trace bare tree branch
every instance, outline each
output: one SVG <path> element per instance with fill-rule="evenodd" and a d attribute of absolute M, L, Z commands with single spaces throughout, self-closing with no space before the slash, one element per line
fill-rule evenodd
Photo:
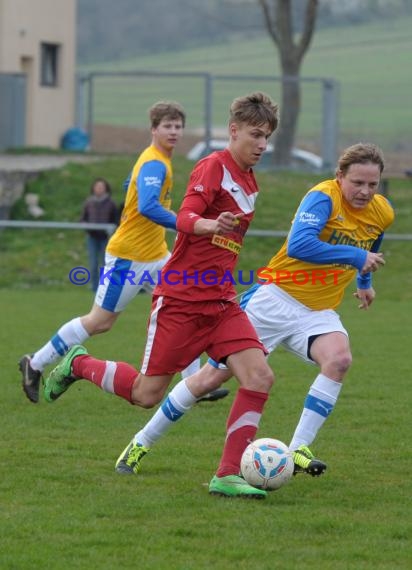
<path fill-rule="evenodd" d="M 295 47 L 293 41 L 293 30 L 291 10 L 291 0 L 275 0 L 277 31 L 279 38 L 279 48 L 284 59 L 295 59 Z"/>
<path fill-rule="evenodd" d="M 272 16 L 270 11 L 269 0 L 257 0 L 261 6 L 263 12 L 265 25 L 269 34 L 276 45 L 279 47 L 279 40 L 276 29 L 276 24 Z"/>
<path fill-rule="evenodd" d="M 313 34 L 315 26 L 317 12 L 318 0 L 309 0 L 306 6 L 305 16 L 304 21 L 304 26 L 298 47 L 297 57 L 301 60 L 306 52 L 310 44 Z"/>
<path fill-rule="evenodd" d="M 318 0 L 307 0 L 305 11 L 303 31 L 298 42 L 294 42 L 293 24 L 291 0 L 258 0 L 263 12 L 265 26 L 270 36 L 278 48 L 281 60 L 288 68 L 293 64 L 298 67 L 312 39 L 315 24 L 318 4 Z"/>
<path fill-rule="evenodd" d="M 258 0 L 263 12 L 265 24 L 269 34 L 276 46 L 280 60 L 283 80 L 281 87 L 281 94 L 282 100 L 281 105 L 282 113 L 279 128 L 277 132 L 274 156 L 275 163 L 279 165 L 285 165 L 290 162 L 292 146 L 294 142 L 296 127 L 301 105 L 301 89 L 299 79 L 299 71 L 304 56 L 310 44 L 313 35 L 318 5 L 318 0 L 306 0 L 302 31 L 299 38 L 295 40 L 292 5 L 292 0 Z"/>

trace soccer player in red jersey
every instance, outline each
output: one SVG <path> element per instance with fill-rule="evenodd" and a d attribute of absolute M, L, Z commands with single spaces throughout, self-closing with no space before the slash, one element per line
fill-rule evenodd
<path fill-rule="evenodd" d="M 186 193 L 177 217 L 177 239 L 170 259 L 164 267 L 154 294 L 143 359 L 140 372 L 127 363 L 98 360 L 89 355 L 81 345 L 73 347 L 45 381 L 44 393 L 47 401 L 51 402 L 60 397 L 75 380 L 84 379 L 141 407 L 151 408 L 161 400 L 175 373 L 181 371 L 204 351 L 215 361 L 226 363 L 241 385 L 236 402 L 229 415 L 225 447 L 219 468 L 211 483 L 210 492 L 264 499 L 266 492 L 250 486 L 239 475 L 240 458 L 247 444 L 254 438 L 274 377 L 265 357 L 265 350 L 248 318 L 235 300 L 236 292 L 229 275 L 234 270 L 244 237 L 254 214 L 258 188 L 252 169 L 258 162 L 278 122 L 277 107 L 267 95 L 257 92 L 234 100 L 230 108 L 228 147 L 222 151 L 216 151 L 198 162 L 191 174 Z M 118 459 L 116 470 L 131 473 L 143 450 L 133 439 Z M 176 418 L 197 400 L 184 383 L 178 402 L 166 401 L 167 413 Z"/>
<path fill-rule="evenodd" d="M 375 299 L 375 291 L 372 285 L 372 274 L 385 265 L 384 255 L 379 250 L 385 232 L 395 218 L 393 208 L 386 198 L 378 193 L 384 162 L 382 151 L 375 144 L 359 143 L 346 148 L 339 157 L 335 178 L 322 181 L 313 186 L 303 198 L 295 215 L 286 240 L 265 267 L 258 269 L 259 281 L 242 294 L 240 303 L 269 354 L 281 346 L 304 361 L 319 368 L 306 396 L 300 418 L 289 445 L 294 461 L 294 472 L 320 476 L 327 468 L 327 464 L 315 457 L 309 447 L 337 404 L 344 380 L 352 361 L 349 337 L 337 311 L 346 290 L 356 277 L 356 291 L 354 295 L 359 301 L 359 309 L 368 309 Z M 200 394 L 217 388 L 231 377 L 232 371 L 222 364 L 209 360 L 201 370 L 172 388 L 166 399 L 147 423 L 135 436 L 134 441 L 141 451 L 133 466 L 133 472 L 137 473 L 143 458 L 162 436 L 189 408 L 185 411 L 180 403 L 186 387 L 195 394 Z M 210 492 L 231 496 L 231 486 L 224 485 L 224 477 L 211 480 Z"/>

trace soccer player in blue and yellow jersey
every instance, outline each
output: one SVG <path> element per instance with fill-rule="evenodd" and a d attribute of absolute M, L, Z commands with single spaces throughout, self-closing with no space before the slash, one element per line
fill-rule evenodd
<path fill-rule="evenodd" d="M 371 274 L 384 265 L 383 255 L 378 251 L 384 232 L 394 219 L 393 209 L 385 197 L 377 193 L 384 164 L 381 150 L 373 144 L 357 144 L 346 149 L 340 157 L 335 179 L 322 182 L 310 190 L 303 199 L 295 215 L 289 235 L 279 251 L 259 273 L 261 280 L 243 295 L 241 304 L 265 348 L 270 353 L 280 345 L 309 363 L 317 365 L 320 369 L 307 395 L 301 417 L 290 444 L 294 456 L 295 472 L 302 472 L 317 476 L 325 472 L 326 464 L 315 457 L 308 446 L 313 442 L 319 430 L 333 409 L 340 393 L 343 379 L 352 361 L 348 335 L 335 310 L 341 302 L 345 290 L 356 276 L 358 288 L 354 294 L 360 303 L 358 308 L 367 309 L 375 298 Z M 231 377 L 233 373 L 210 359 L 200 371 L 175 386 L 161 407 L 135 437 L 144 450 L 140 460 L 162 435 L 189 407 L 178 406 L 183 386 L 196 396 L 216 388 Z M 224 481 L 212 481 L 210 489 L 212 493 L 231 496 L 235 493 L 229 486 L 225 486 Z M 169 406 L 176 411 L 174 415 L 168 413 Z M 139 469 L 139 460 L 134 467 L 134 473 Z M 228 438 L 225 448 L 231 443 Z"/>
<path fill-rule="evenodd" d="M 150 145 L 139 156 L 125 184 L 127 191 L 120 224 L 107 245 L 104 270 L 100 274 L 100 279 L 93 306 L 88 314 L 75 318 L 61 326 L 51 339 L 31 356 L 27 354 L 19 361 L 23 390 L 32 402 L 37 403 L 39 398 L 39 382 L 44 368 L 65 354 L 73 345 L 85 342 L 89 337 L 110 330 L 119 315 L 134 297 L 142 290 L 152 293 L 158 279 L 158 275 L 170 256 L 165 238 L 165 228 L 176 229 L 176 215 L 171 209 L 171 196 L 173 177 L 171 159 L 173 151 L 182 136 L 186 118 L 183 108 L 176 102 L 161 101 L 154 104 L 149 111 L 152 140 Z M 198 369 L 198 364 L 194 363 L 192 369 Z M 223 396 L 228 392 L 222 391 Z"/>

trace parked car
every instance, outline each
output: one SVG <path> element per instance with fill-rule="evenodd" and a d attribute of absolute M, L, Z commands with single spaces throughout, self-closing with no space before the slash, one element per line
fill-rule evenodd
<path fill-rule="evenodd" d="M 294 148 L 292 150 L 292 161 L 291 168 L 299 170 L 308 170 L 314 172 L 318 172 L 322 170 L 323 163 L 321 157 L 311 152 L 302 149 Z M 209 149 L 207 152 L 207 146 L 205 141 L 201 141 L 195 144 L 191 150 L 187 153 L 187 158 L 191 160 L 196 161 L 204 157 L 211 152 L 217 150 L 223 150 L 228 144 L 227 140 L 219 139 L 212 139 L 209 145 Z M 274 168 L 273 161 L 273 154 L 274 148 L 272 144 L 268 143 L 267 148 L 256 168 L 260 170 L 270 170 Z"/>

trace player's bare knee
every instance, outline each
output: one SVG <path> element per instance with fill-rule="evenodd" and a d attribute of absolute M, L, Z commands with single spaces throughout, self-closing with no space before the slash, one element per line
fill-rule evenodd
<path fill-rule="evenodd" d="M 155 406 L 157 402 L 155 403 L 152 401 L 138 401 L 140 402 L 135 402 L 135 404 L 144 409 L 151 409 Z"/>
<path fill-rule="evenodd" d="M 273 372 L 268 366 L 260 369 L 260 367 L 252 371 L 249 377 L 248 382 L 246 387 L 253 390 L 261 392 L 269 392 L 271 389 L 275 381 L 275 377 Z"/>
<path fill-rule="evenodd" d="M 265 372 L 265 373 L 262 377 L 262 381 L 265 388 L 264 392 L 265 391 L 269 392 L 271 389 L 275 381 L 275 376 L 273 371 L 268 367 Z"/>
<path fill-rule="evenodd" d="M 342 353 L 332 354 L 328 362 L 322 366 L 322 371 L 329 377 L 342 379 L 343 377 L 349 369 L 352 363 L 352 356 L 350 352 L 346 352 Z"/>
<path fill-rule="evenodd" d="M 352 363 L 352 356 L 350 352 L 346 352 L 346 353 L 338 355 L 336 360 L 335 363 L 337 367 L 342 373 L 346 373 L 350 367 Z"/>
<path fill-rule="evenodd" d="M 132 394 L 132 404 L 140 407 L 146 409 L 150 409 L 156 406 L 162 400 L 162 395 L 155 394 L 151 393 L 152 394 L 145 394 L 137 396 L 137 397 Z"/>

